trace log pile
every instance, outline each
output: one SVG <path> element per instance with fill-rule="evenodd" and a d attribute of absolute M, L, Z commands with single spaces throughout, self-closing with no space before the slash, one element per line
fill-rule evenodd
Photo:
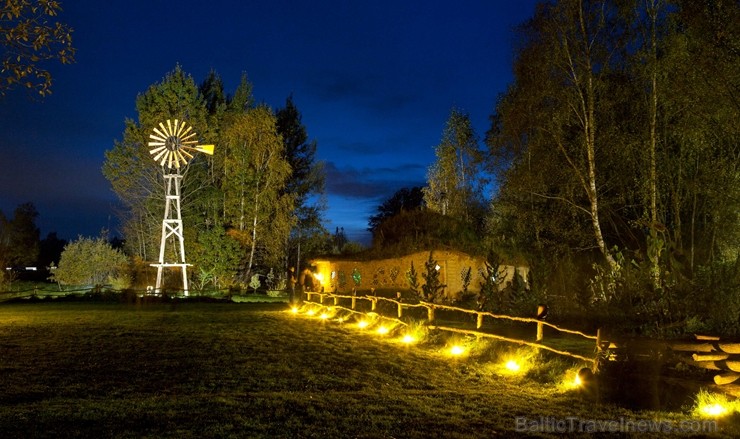
<path fill-rule="evenodd" d="M 734 342 L 724 342 L 720 341 L 719 337 L 711 336 L 696 335 L 696 342 L 679 342 L 668 345 L 674 352 L 691 353 L 691 357 L 683 360 L 688 364 L 697 367 L 718 372 L 714 377 L 715 384 L 723 386 L 734 383 L 740 379 L 740 343 Z"/>

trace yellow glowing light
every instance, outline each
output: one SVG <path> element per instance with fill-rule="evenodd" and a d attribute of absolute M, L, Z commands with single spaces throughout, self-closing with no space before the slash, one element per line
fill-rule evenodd
<path fill-rule="evenodd" d="M 322 283 L 323 281 L 323 275 L 320 273 L 316 273 L 315 272 L 314 277 L 319 283 Z"/>
<path fill-rule="evenodd" d="M 505 366 L 509 371 L 514 372 L 519 372 L 521 368 L 521 366 L 514 360 L 509 360 L 505 365 Z"/>
<path fill-rule="evenodd" d="M 306 312 L 307 315 L 311 316 L 315 315 L 316 311 L 312 309 Z"/>
<path fill-rule="evenodd" d="M 319 317 L 321 318 L 319 319 L 325 320 L 329 318 L 329 315 L 326 313 L 322 313 Z"/>
<path fill-rule="evenodd" d="M 292 306 L 291 311 L 293 314 L 297 314 L 299 311 L 298 307 L 293 307 Z"/>
<path fill-rule="evenodd" d="M 377 329 L 377 333 L 381 335 L 389 334 L 387 333 L 391 330 L 385 326 L 381 326 Z"/>
<path fill-rule="evenodd" d="M 339 317 L 336 319 L 339 323 L 343 323 L 346 319 L 345 317 Z"/>
<path fill-rule="evenodd" d="M 402 342 L 407 344 L 411 344 L 415 342 L 417 342 L 416 341 L 415 337 L 409 334 L 407 334 L 402 338 Z"/>
<path fill-rule="evenodd" d="M 582 381 L 581 378 L 577 372 L 575 375 L 575 380 L 574 378 L 573 384 L 576 386 L 580 386 L 582 385 Z"/>
<path fill-rule="evenodd" d="M 449 351 L 450 355 L 457 356 L 462 355 L 465 351 L 466 350 L 462 347 L 458 345 L 455 345 L 451 347 Z"/>
<path fill-rule="evenodd" d="M 367 321 L 363 320 L 362 320 L 357 323 L 357 326 L 362 329 L 367 327 L 370 324 Z"/>
<path fill-rule="evenodd" d="M 717 403 L 712 404 L 708 404 L 701 407 L 701 412 L 707 416 L 718 417 L 723 415 L 727 413 L 727 408 L 721 404 Z"/>

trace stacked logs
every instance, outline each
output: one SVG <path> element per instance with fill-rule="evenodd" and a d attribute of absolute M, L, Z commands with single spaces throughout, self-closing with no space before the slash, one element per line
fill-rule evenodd
<path fill-rule="evenodd" d="M 696 335 L 696 342 L 683 342 L 673 343 L 669 346 L 673 351 L 680 352 L 692 352 L 691 358 L 684 360 L 687 364 L 709 370 L 721 372 L 714 376 L 714 382 L 718 385 L 727 385 L 735 382 L 740 379 L 740 343 L 734 342 L 724 342 L 720 341 L 719 337 L 711 336 Z"/>

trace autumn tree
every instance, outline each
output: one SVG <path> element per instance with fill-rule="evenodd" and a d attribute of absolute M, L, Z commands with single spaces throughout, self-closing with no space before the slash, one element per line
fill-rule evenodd
<path fill-rule="evenodd" d="M 468 115 L 457 109 L 453 109 L 444 129 L 441 142 L 435 149 L 436 161 L 429 169 L 427 175 L 427 186 L 423 188 L 424 202 L 429 209 L 436 212 L 457 217 L 467 222 L 473 222 L 475 218 L 475 209 L 480 207 L 483 203 L 483 182 L 480 170 L 481 162 L 481 152 L 478 145 L 478 140 Z"/>
<path fill-rule="evenodd" d="M 57 60 L 63 64 L 73 63 L 76 49 L 72 45 L 72 27 L 57 20 L 57 16 L 62 10 L 61 3 L 56 0 L 8 0 L 0 4 L 0 57 L 2 64 L 0 71 L 0 96 L 18 86 L 33 90 L 44 96 L 51 94 L 52 78 L 51 74 L 46 68 L 46 61 Z"/>
<path fill-rule="evenodd" d="M 232 230 L 232 234 L 248 249 L 244 279 L 249 279 L 257 259 L 268 266 L 277 266 L 285 249 L 286 238 L 294 222 L 292 214 L 295 199 L 283 191 L 292 171 L 286 158 L 283 141 L 277 131 L 275 114 L 265 106 L 257 106 L 233 117 L 224 133 L 224 177 L 228 183 L 223 185 L 225 200 L 226 219 Z"/>

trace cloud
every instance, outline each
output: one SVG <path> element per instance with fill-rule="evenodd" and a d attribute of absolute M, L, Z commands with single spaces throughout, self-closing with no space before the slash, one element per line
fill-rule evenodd
<path fill-rule="evenodd" d="M 373 168 L 367 167 L 359 169 L 349 166 L 339 167 L 333 162 L 327 162 L 325 166 L 326 178 L 326 186 L 328 195 L 335 195 L 353 199 L 362 199 L 376 201 L 381 201 L 389 197 L 398 190 L 404 187 L 409 187 L 423 185 L 425 168 L 418 164 L 408 163 L 390 167 L 379 167 Z"/>

